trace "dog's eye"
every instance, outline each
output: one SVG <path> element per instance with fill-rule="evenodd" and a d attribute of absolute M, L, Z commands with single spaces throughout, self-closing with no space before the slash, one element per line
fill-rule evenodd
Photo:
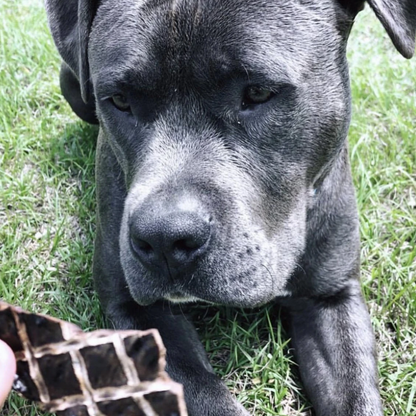
<path fill-rule="evenodd" d="M 242 108 L 245 109 L 253 105 L 260 104 L 264 103 L 271 99 L 275 94 L 270 90 L 265 88 L 254 86 L 248 86 L 245 91 L 242 102 Z"/>
<path fill-rule="evenodd" d="M 111 100 L 115 107 L 121 111 L 127 112 L 130 111 L 130 105 L 127 99 L 124 95 L 120 94 L 116 94 L 111 97 Z"/>

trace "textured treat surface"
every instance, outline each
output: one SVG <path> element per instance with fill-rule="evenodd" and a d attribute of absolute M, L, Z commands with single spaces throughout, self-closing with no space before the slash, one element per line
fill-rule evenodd
<path fill-rule="evenodd" d="M 43 409 L 65 416 L 186 416 L 182 387 L 170 380 L 165 371 L 165 350 L 159 334 L 156 330 L 140 331 L 122 331 L 100 330 L 85 334 L 75 325 L 48 316 L 30 313 L 0 301 L 0 339 L 4 340 L 14 351 L 17 361 L 17 376 L 13 388 L 23 396 L 39 403 Z"/>

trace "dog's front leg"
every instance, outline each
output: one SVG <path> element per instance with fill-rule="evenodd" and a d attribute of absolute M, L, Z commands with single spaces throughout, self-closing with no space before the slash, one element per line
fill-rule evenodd
<path fill-rule="evenodd" d="M 352 281 L 349 286 L 334 296 L 323 298 L 305 298 L 294 300 L 290 307 L 291 335 L 301 375 L 305 388 L 318 416 L 379 416 L 383 414 L 378 388 L 374 340 L 373 333 L 368 312 L 362 298 L 358 281 Z"/>

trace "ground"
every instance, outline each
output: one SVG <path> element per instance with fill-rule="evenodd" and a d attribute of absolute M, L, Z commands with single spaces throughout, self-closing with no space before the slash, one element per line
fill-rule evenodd
<path fill-rule="evenodd" d="M 91 330 L 105 325 L 90 279 L 94 229 L 94 161 L 96 129 L 78 120 L 61 96 L 58 84 L 59 58 L 49 34 L 41 0 L 0 0 L 0 298 L 30 310 L 49 314 L 76 323 L 86 330 Z M 394 49 L 378 21 L 367 9 L 357 20 L 349 46 L 353 101 L 353 115 L 350 133 L 350 151 L 361 221 L 362 255 L 362 288 L 366 297 L 377 339 L 381 390 L 387 416 L 416 415 L 416 161 L 415 138 L 416 102 L 416 60 L 406 62 Z M 307 415 L 310 406 L 304 396 L 291 355 L 289 342 L 277 319 L 279 312 L 275 306 L 264 309 L 241 312 L 222 310 L 200 311 L 200 331 L 217 370 L 242 403 L 256 415 Z M 27 416 L 42 415 L 31 405 L 13 394 L 0 415 Z"/>

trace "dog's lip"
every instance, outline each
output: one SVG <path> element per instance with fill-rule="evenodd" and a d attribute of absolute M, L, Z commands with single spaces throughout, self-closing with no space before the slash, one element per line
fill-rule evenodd
<path fill-rule="evenodd" d="M 196 302 L 213 303 L 211 302 L 195 296 L 183 294 L 178 292 L 173 292 L 175 293 L 166 294 L 163 298 L 173 303 L 196 303 Z"/>

